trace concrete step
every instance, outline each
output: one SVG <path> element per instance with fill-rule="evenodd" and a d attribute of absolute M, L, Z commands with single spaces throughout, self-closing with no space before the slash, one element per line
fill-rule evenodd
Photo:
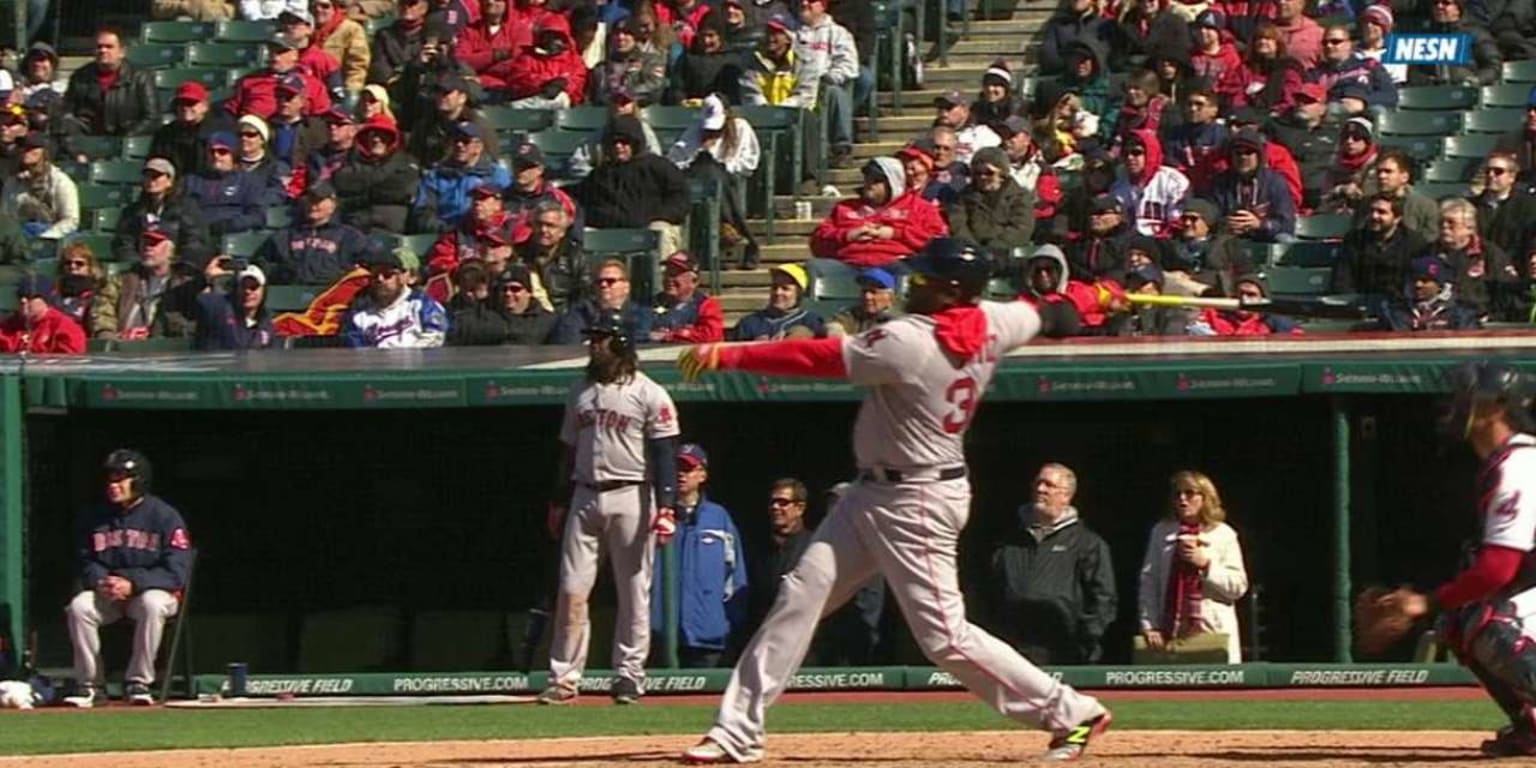
<path fill-rule="evenodd" d="M 819 219 L 775 219 L 775 234 L 780 242 L 797 239 L 803 240 L 808 237 L 819 223 Z M 762 238 L 766 237 L 766 221 L 762 219 L 750 219 L 747 224 L 755 237 Z"/>
<path fill-rule="evenodd" d="M 910 136 L 927 130 L 931 126 L 934 119 L 934 111 L 931 107 L 926 109 L 905 109 L 902 115 L 882 115 L 877 122 L 882 141 L 896 140 L 895 136 Z M 855 118 L 855 127 L 859 136 L 864 136 L 869 124 L 869 118 Z"/>
<path fill-rule="evenodd" d="M 767 297 L 766 292 L 760 289 L 754 290 L 732 290 L 724 291 L 718 298 L 727 317 L 727 327 L 731 327 L 741 317 L 765 306 Z"/>

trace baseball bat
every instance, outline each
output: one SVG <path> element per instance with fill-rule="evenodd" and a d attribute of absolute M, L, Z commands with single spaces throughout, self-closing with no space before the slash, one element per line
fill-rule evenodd
<path fill-rule="evenodd" d="M 1326 317 L 1348 319 L 1360 319 L 1369 316 L 1369 311 L 1352 296 L 1286 297 L 1278 298 L 1248 299 L 1224 297 L 1193 297 L 1131 293 L 1125 297 L 1133 305 L 1191 308 L 1213 308 L 1223 310 L 1242 310 L 1254 312 L 1267 312 L 1308 317 Z"/>

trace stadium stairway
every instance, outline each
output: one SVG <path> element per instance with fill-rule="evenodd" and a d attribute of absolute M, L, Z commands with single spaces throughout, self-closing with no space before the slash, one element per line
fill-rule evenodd
<path fill-rule="evenodd" d="M 1033 49 L 1038 45 L 1038 33 L 1056 6 L 1036 0 L 992 0 L 993 12 L 1008 2 L 1016 3 L 1010 20 L 971 21 L 968 36 L 952 43 L 945 64 L 936 61 L 925 63 L 922 89 L 902 91 L 898 113 L 895 95 L 886 90 L 877 93 L 878 134 L 870 136 L 867 116 L 855 120 L 854 162 L 847 168 L 827 170 L 826 184 L 837 187 L 840 197 L 812 197 L 812 219 L 795 219 L 794 197 L 782 194 L 775 198 L 776 242 L 766 242 L 766 220 L 753 218 L 748 223 L 761 245 L 762 268 L 754 270 L 725 269 L 722 274 L 721 300 L 729 327 L 741 317 L 764 306 L 771 267 L 778 264 L 800 262 L 809 258 L 808 236 L 837 200 L 853 193 L 860 180 L 860 166 L 869 158 L 890 155 L 932 125 L 934 98 L 954 88 L 973 96 L 979 91 L 982 74 L 990 64 L 1000 58 L 1007 60 L 1016 82 L 1034 71 Z M 969 0 L 973 10 L 980 0 Z"/>

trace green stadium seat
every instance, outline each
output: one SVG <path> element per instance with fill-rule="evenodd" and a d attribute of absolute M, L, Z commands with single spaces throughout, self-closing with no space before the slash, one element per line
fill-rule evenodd
<path fill-rule="evenodd" d="M 178 66 L 184 63 L 185 46 L 178 44 L 141 43 L 129 47 L 126 53 L 126 60 L 137 67 L 145 69 L 161 69 Z"/>
<path fill-rule="evenodd" d="M 32 238 L 27 240 L 28 261 L 34 263 L 48 259 L 56 258 L 58 247 L 58 240 Z"/>
<path fill-rule="evenodd" d="M 605 107 L 589 106 L 582 106 L 556 111 L 554 124 L 557 129 L 568 131 L 599 132 L 605 129 L 609 118 L 608 111 Z"/>
<path fill-rule="evenodd" d="M 267 308 L 273 312 L 301 311 L 307 309 L 309 305 L 327 286 L 285 285 L 268 285 L 266 295 Z"/>
<path fill-rule="evenodd" d="M 77 152 L 92 160 L 103 159 L 117 159 L 121 154 L 123 143 L 120 138 L 109 136 L 91 136 L 81 135 L 67 138 L 67 145 L 73 152 Z"/>
<path fill-rule="evenodd" d="M 278 31 L 274 21 L 224 20 L 217 23 L 215 32 L 214 39 L 221 42 L 252 43 L 264 43 L 272 38 Z"/>
<path fill-rule="evenodd" d="M 1433 200 L 1437 201 L 1453 197 L 1470 197 L 1470 191 L 1467 183 L 1461 182 L 1427 182 L 1413 184 L 1414 190 Z"/>
<path fill-rule="evenodd" d="M 14 291 L 0 291 L 0 313 L 6 313 L 13 312 L 19 309 L 20 300 Z"/>
<path fill-rule="evenodd" d="M 1499 109 L 1478 109 L 1466 115 L 1463 128 L 1468 133 L 1486 133 L 1501 134 L 1516 131 L 1523 127 L 1526 117 L 1526 110 L 1505 108 Z"/>
<path fill-rule="evenodd" d="M 272 233 L 264 230 L 224 235 L 220 247 L 220 254 L 240 258 L 251 258 L 257 251 L 270 237 Z"/>
<path fill-rule="evenodd" d="M 658 253 L 658 234 L 651 229 L 588 229 L 584 230 L 582 241 L 588 264 L 594 266 L 604 260 L 617 259 L 624 262 L 637 295 L 646 295 L 660 288 L 659 283 L 660 257 Z"/>
<path fill-rule="evenodd" d="M 187 21 L 153 21 L 144 23 L 141 29 L 141 40 L 145 43 L 191 43 L 213 39 L 215 32 L 215 25 L 211 23 Z"/>
<path fill-rule="evenodd" d="M 862 291 L 857 282 L 858 270 L 840 261 L 834 259 L 814 258 L 804 264 L 810 279 L 809 295 L 815 300 L 830 302 L 844 302 L 860 299 Z"/>
<path fill-rule="evenodd" d="M 210 66 L 186 66 L 159 70 L 153 72 L 154 84 L 158 91 L 174 90 L 185 82 L 195 81 L 201 83 L 210 90 L 227 85 L 228 70 L 226 67 Z M 165 106 L 170 106 L 167 99 Z"/>
<path fill-rule="evenodd" d="M 280 229 L 290 226 L 293 221 L 293 209 L 285 205 L 269 207 L 265 209 L 265 228 L 273 230 Z"/>
<path fill-rule="evenodd" d="M 1265 266 L 1278 262 L 1288 245 L 1279 243 L 1268 243 L 1245 240 L 1238 240 L 1252 264 L 1262 270 Z"/>
<path fill-rule="evenodd" d="M 1454 136 L 1447 139 L 1444 148 L 1445 157 L 1485 158 L 1497 148 L 1499 137 L 1486 134 L 1473 134 L 1475 135 Z"/>
<path fill-rule="evenodd" d="M 1351 228 L 1351 219 L 1348 215 L 1336 214 L 1321 214 L 1309 216 L 1298 217 L 1296 225 L 1296 237 L 1303 240 L 1328 240 L 1342 238 Z"/>
<path fill-rule="evenodd" d="M 1480 95 L 1480 103 L 1482 107 L 1507 108 L 1519 108 L 1523 109 L 1528 105 L 1530 93 L 1532 89 L 1531 85 L 1525 84 L 1496 84 L 1482 87 Z"/>
<path fill-rule="evenodd" d="M 365 30 L 371 39 L 380 30 L 388 27 L 396 21 L 396 17 L 392 14 L 369 19 L 365 23 Z"/>
<path fill-rule="evenodd" d="M 82 211 L 87 211 L 110 207 L 122 207 L 137 198 L 139 188 L 134 186 L 114 185 L 80 184 L 78 188 L 79 205 Z"/>
<path fill-rule="evenodd" d="M 1443 158 L 1434 160 L 1427 165 L 1423 174 L 1424 180 L 1432 183 L 1449 182 L 1466 182 L 1470 180 L 1481 164 L 1481 158 L 1459 158 Z"/>
<path fill-rule="evenodd" d="M 986 298 L 998 301 L 1009 301 L 1019 296 L 1019 290 L 1012 279 L 1004 277 L 997 277 L 989 280 L 985 293 Z"/>
<path fill-rule="evenodd" d="M 1436 136 L 1449 136 L 1458 132 L 1461 125 L 1461 116 L 1459 112 L 1445 111 L 1423 111 L 1400 110 L 1383 113 L 1377 120 L 1377 132 L 1383 135 Z"/>
<path fill-rule="evenodd" d="M 440 236 L 436 234 L 414 234 L 401 237 L 398 243 L 398 247 L 422 260 L 424 265 L 425 259 Z"/>
<path fill-rule="evenodd" d="M 261 66 L 265 60 L 265 49 L 262 45 L 218 42 L 193 43 L 187 47 L 186 62 L 189 66 L 202 67 L 225 67 L 256 68 Z"/>
<path fill-rule="evenodd" d="M 1287 245 L 1270 264 L 1277 267 L 1294 267 L 1313 268 L 1332 267 L 1342 254 L 1343 246 L 1338 242 L 1309 241 L 1303 240 Z"/>
<path fill-rule="evenodd" d="M 532 109 L 523 109 L 504 106 L 482 108 L 482 113 L 493 128 L 499 133 L 510 132 L 532 133 L 545 130 L 553 126 L 555 118 L 554 110 Z"/>
<path fill-rule="evenodd" d="M 1266 270 L 1265 275 L 1271 293 L 1278 295 L 1328 295 L 1331 284 L 1332 272 L 1331 267 L 1283 267 L 1277 266 Z"/>
<path fill-rule="evenodd" d="M 115 231 L 121 219 L 121 208 L 104 208 L 90 212 L 88 219 L 92 230 L 100 232 L 110 232 Z"/>
<path fill-rule="evenodd" d="M 1378 146 L 1385 148 L 1391 148 L 1401 150 L 1417 161 L 1424 162 L 1441 156 L 1444 150 L 1446 139 L 1441 137 L 1425 136 L 1401 136 L 1385 135 L 1378 137 Z"/>
<path fill-rule="evenodd" d="M 798 184 L 801 177 L 802 155 L 801 109 L 769 106 L 741 106 L 734 111 L 752 125 L 759 138 L 765 161 L 761 162 L 755 175 L 760 181 L 761 211 L 765 219 L 767 242 L 772 243 L 776 240 L 776 207 L 774 203 L 780 164 L 785 163 L 789 181 Z"/>
<path fill-rule="evenodd" d="M 663 132 L 680 132 L 685 130 L 698 120 L 701 110 L 696 108 L 679 106 L 657 106 L 646 107 L 643 111 L 643 118 L 659 135 Z M 661 141 L 663 147 L 668 146 L 669 142 Z"/>
<path fill-rule="evenodd" d="M 1536 60 L 1507 61 L 1502 65 L 1501 82 L 1507 83 L 1536 84 Z"/>
<path fill-rule="evenodd" d="M 592 136 L 586 133 L 553 131 L 544 131 L 528 135 L 527 140 L 541 149 L 546 156 L 563 157 L 568 157 L 581 147 L 593 140 Z"/>
<path fill-rule="evenodd" d="M 78 231 L 65 237 L 60 245 L 83 244 L 89 248 L 98 261 L 112 261 L 112 242 L 114 234 L 108 231 L 96 231 L 84 232 Z"/>
<path fill-rule="evenodd" d="M 126 136 L 121 143 L 121 156 L 125 159 L 142 161 L 147 158 L 154 139 L 152 135 Z"/>
<path fill-rule="evenodd" d="M 1403 88 L 1399 90 L 1398 110 L 1466 110 L 1475 107 L 1479 102 L 1479 92 L 1477 88 L 1468 86 L 1425 86 Z"/>
<path fill-rule="evenodd" d="M 96 184 L 113 185 L 138 185 L 142 183 L 143 162 L 129 160 L 98 160 L 91 163 L 89 171 L 89 181 Z"/>

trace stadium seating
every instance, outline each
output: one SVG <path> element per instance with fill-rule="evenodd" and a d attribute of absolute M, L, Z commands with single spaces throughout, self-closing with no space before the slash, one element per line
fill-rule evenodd
<path fill-rule="evenodd" d="M 592 106 L 583 106 L 557 111 L 554 124 L 559 130 L 572 131 L 595 132 L 604 130 L 609 119 L 608 110 L 602 107 Z"/>
<path fill-rule="evenodd" d="M 91 163 L 89 170 L 89 181 L 94 184 L 113 185 L 139 185 L 142 181 L 143 163 L 131 160 L 98 160 Z"/>
<path fill-rule="evenodd" d="M 857 270 L 842 262 L 832 259 L 812 258 L 805 265 L 810 281 L 808 295 L 814 300 L 820 302 L 836 302 L 858 300 L 862 294 L 857 281 Z"/>
<path fill-rule="evenodd" d="M 1342 238 L 1351 229 L 1351 220 L 1349 216 L 1336 214 L 1322 214 L 1318 215 L 1298 217 L 1296 225 L 1296 237 L 1303 240 L 1330 240 Z"/>
<path fill-rule="evenodd" d="M 145 135 L 124 137 L 121 146 L 121 156 L 125 159 L 137 160 L 141 161 L 147 158 L 153 142 L 153 136 Z"/>
<path fill-rule="evenodd" d="M 1453 197 L 1470 197 L 1468 185 L 1463 182 L 1423 182 L 1414 185 L 1414 189 L 1429 198 L 1437 201 Z"/>
<path fill-rule="evenodd" d="M 108 207 L 115 207 L 120 208 L 137 198 L 138 187 L 117 185 L 79 184 L 78 189 L 79 206 L 83 212 Z"/>
<path fill-rule="evenodd" d="M 122 210 L 118 208 L 104 208 L 91 211 L 88 218 L 91 230 L 105 232 L 115 231 L 120 221 Z"/>
<path fill-rule="evenodd" d="M 220 254 L 238 258 L 251 258 L 257 251 L 270 237 L 271 233 L 267 231 L 253 231 L 226 235 L 221 239 Z"/>
<path fill-rule="evenodd" d="M 1444 151 L 1446 157 L 1460 157 L 1480 159 L 1485 158 L 1495 150 L 1499 141 L 1499 137 L 1485 134 L 1473 134 L 1475 135 L 1452 136 L 1446 140 Z"/>
<path fill-rule="evenodd" d="M 1469 133 L 1488 133 L 1501 134 L 1518 130 L 1524 126 L 1527 111 L 1520 109 L 1496 108 L 1474 110 L 1465 116 L 1464 130 Z"/>
<path fill-rule="evenodd" d="M 286 285 L 269 285 L 266 294 L 266 303 L 269 310 L 275 312 L 301 311 L 307 309 L 309 305 L 325 287 L 321 286 Z"/>
<path fill-rule="evenodd" d="M 1434 136 L 1403 136 L 1387 135 L 1378 137 L 1378 146 L 1401 150 L 1417 161 L 1423 162 L 1441 156 L 1444 150 L 1445 139 Z"/>
<path fill-rule="evenodd" d="M 1502 64 L 1501 81 L 1507 83 L 1536 84 L 1536 60 L 1521 60 L 1519 61 L 1508 61 Z"/>
<path fill-rule="evenodd" d="M 144 23 L 141 29 L 141 40 L 145 43 L 180 44 L 193 43 L 214 39 L 215 25 L 211 23 L 187 21 L 152 21 Z"/>
<path fill-rule="evenodd" d="M 1271 294 L 1280 295 L 1327 295 L 1330 291 L 1332 270 L 1328 267 L 1296 267 L 1274 266 L 1265 271 L 1265 276 Z"/>
<path fill-rule="evenodd" d="M 78 243 L 82 243 L 88 247 L 99 262 L 111 261 L 113 257 L 112 248 L 113 233 L 105 231 L 77 231 L 64 238 L 61 244 L 68 245 Z"/>
<path fill-rule="evenodd" d="M 197 67 L 227 67 L 253 68 L 263 66 L 265 59 L 265 48 L 258 44 L 243 44 L 223 42 L 194 43 L 186 48 L 186 64 Z"/>
<path fill-rule="evenodd" d="M 122 140 L 116 137 L 108 136 L 97 136 L 79 135 L 70 137 L 68 143 L 72 151 L 85 155 L 89 160 L 108 159 L 115 159 L 120 156 L 123 144 Z"/>
<path fill-rule="evenodd" d="M 219 41 L 226 42 L 253 43 L 264 43 L 272 38 L 277 32 L 276 24 L 271 21 L 225 20 L 217 23 L 214 38 Z"/>
<path fill-rule="evenodd" d="M 1340 259 L 1343 249 L 1342 244 L 1338 242 L 1310 241 L 1302 240 L 1274 250 L 1270 263 L 1274 266 L 1281 267 L 1320 268 L 1330 268 Z"/>
<path fill-rule="evenodd" d="M 589 265 L 594 265 L 606 259 L 618 259 L 625 263 L 636 295 L 645 296 L 659 289 L 658 234 L 650 229 L 588 229 L 584 231 L 582 243 Z"/>
<path fill-rule="evenodd" d="M 142 43 L 128 48 L 126 54 L 126 60 L 134 66 L 145 69 L 159 69 L 177 66 L 184 62 L 184 48 L 181 44 Z"/>
<path fill-rule="evenodd" d="M 525 132 L 529 133 L 546 130 L 554 124 L 554 112 L 550 110 L 522 109 L 507 107 L 488 107 L 481 111 L 496 132 Z"/>
<path fill-rule="evenodd" d="M 1478 89 L 1467 86 L 1426 86 L 1403 88 L 1399 90 L 1398 108 L 1402 110 L 1463 110 L 1470 109 L 1478 105 L 1480 98 Z"/>
<path fill-rule="evenodd" d="M 1442 158 L 1436 159 L 1428 164 L 1423 175 L 1424 179 L 1429 182 L 1464 182 L 1470 180 L 1481 163 L 1479 158 Z"/>
<path fill-rule="evenodd" d="M 1528 103 L 1532 86 L 1523 84 L 1500 84 L 1482 87 L 1480 101 L 1482 107 L 1513 108 L 1525 108 Z M 1451 108 L 1448 104 L 1440 108 Z"/>
<path fill-rule="evenodd" d="M 1377 121 L 1377 131 L 1383 135 L 1422 136 L 1450 136 L 1461 129 L 1461 113 L 1446 111 L 1425 111 L 1399 110 L 1382 113 Z"/>

